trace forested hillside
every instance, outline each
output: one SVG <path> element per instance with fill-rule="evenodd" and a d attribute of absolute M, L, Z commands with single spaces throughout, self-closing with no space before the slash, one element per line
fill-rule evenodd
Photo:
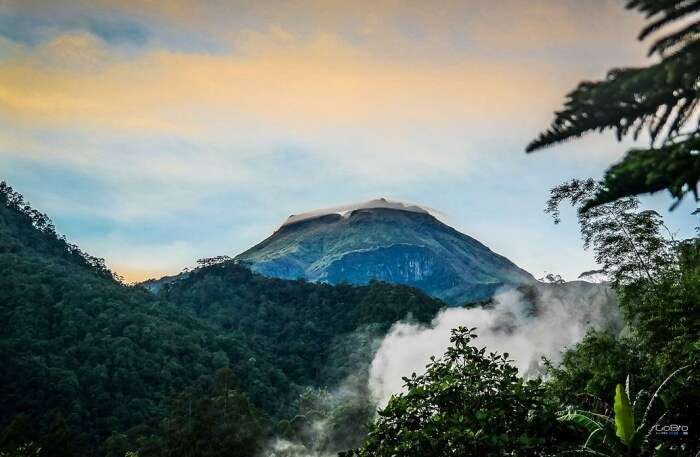
<path fill-rule="evenodd" d="M 164 288 L 159 295 L 162 300 L 190 311 L 224 333 L 238 335 L 260 354 L 266 354 L 270 363 L 281 370 L 294 385 L 332 386 L 357 368 L 358 358 L 336 357 L 339 352 L 369 349 L 346 347 L 349 334 L 358 331 L 364 332 L 366 341 L 383 334 L 396 321 L 409 316 L 420 322 L 429 322 L 444 304 L 408 287 L 376 282 L 362 288 L 345 284 L 336 286 L 266 278 L 229 261 L 196 270 Z M 372 352 L 355 354 L 364 358 L 364 364 L 370 363 Z M 275 409 L 272 403 L 267 410 Z M 279 399 L 274 400 L 279 407 Z"/>
<path fill-rule="evenodd" d="M 48 217 L 31 208 L 19 194 L 3 183 L 0 187 L 0 381 L 2 390 L 0 420 L 0 450 L 10 451 L 29 441 L 42 448 L 42 455 L 124 455 L 125 451 L 139 449 L 142 455 L 253 455 L 279 420 L 293 417 L 305 388 L 331 386 L 353 367 L 353 357 L 370 358 L 371 345 L 346 348 L 349 334 L 379 335 L 393 322 L 409 315 L 426 322 L 442 307 L 442 303 L 410 288 L 377 283 L 364 287 L 315 285 L 299 281 L 265 279 L 231 262 L 200 268 L 166 288 L 157 296 L 140 287 L 123 285 L 104 265 L 104 261 L 89 256 L 57 235 Z"/>

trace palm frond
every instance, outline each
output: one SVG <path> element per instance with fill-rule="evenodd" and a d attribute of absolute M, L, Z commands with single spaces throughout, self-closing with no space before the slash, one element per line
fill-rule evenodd
<path fill-rule="evenodd" d="M 603 428 L 605 423 L 597 421 L 592 417 L 594 413 L 577 410 L 572 410 L 558 417 L 559 422 L 565 422 L 574 424 L 587 430 L 592 433 Z"/>
<path fill-rule="evenodd" d="M 656 53 L 660 54 L 664 54 L 676 47 L 698 38 L 700 31 L 700 21 L 696 21 L 678 31 L 665 36 L 655 41 L 650 48 L 648 52 L 649 56 Z"/>
<path fill-rule="evenodd" d="M 677 134 L 695 110 L 694 101 L 700 97 L 700 88 L 697 77 L 700 67 L 697 59 L 687 59 L 686 54 L 700 55 L 700 41 L 688 46 L 685 53 L 672 56 L 654 65 L 642 68 L 619 68 L 610 71 L 604 80 L 583 82 L 574 90 L 567 95 L 563 110 L 556 112 L 552 125 L 528 145 L 525 151 L 530 152 L 595 131 L 613 130 L 619 140 L 641 127 L 648 126 L 655 140 L 659 139 L 661 132 L 665 132 L 665 138 L 671 138 Z"/>
<path fill-rule="evenodd" d="M 665 14 L 659 19 L 652 22 L 643 28 L 639 35 L 639 39 L 643 40 L 649 35 L 659 30 L 670 23 L 681 19 L 689 15 L 694 14 L 700 9 L 700 1 L 694 0 L 695 1 L 675 2 L 675 7 L 666 9 Z"/>
<path fill-rule="evenodd" d="M 585 206 L 584 210 L 625 197 L 645 193 L 654 192 L 667 189 L 676 200 L 674 206 L 678 204 L 686 193 L 692 192 L 698 200 L 698 185 L 700 181 L 700 137 L 696 137 L 685 141 L 654 149 L 634 149 L 629 151 L 622 161 L 614 165 L 607 171 L 603 180 L 603 189 L 594 196 Z"/>
<path fill-rule="evenodd" d="M 659 386 L 654 393 L 649 401 L 639 428 L 639 430 L 644 430 L 650 413 L 660 393 L 667 384 L 678 374 L 682 371 L 691 367 L 691 365 L 686 365 L 679 368 L 670 374 Z"/>

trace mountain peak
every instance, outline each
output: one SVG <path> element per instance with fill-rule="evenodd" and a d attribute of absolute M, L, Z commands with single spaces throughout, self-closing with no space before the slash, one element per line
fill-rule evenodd
<path fill-rule="evenodd" d="M 288 279 L 305 279 L 313 282 L 363 284 L 376 280 L 409 285 L 452 304 L 460 304 L 487 299 L 500 287 L 535 282 L 533 277 L 504 257 L 497 254 L 476 240 L 438 220 L 431 209 L 420 205 L 379 198 L 370 201 L 311 211 L 289 217 L 282 227 L 262 242 L 237 256 L 237 260 L 245 262 L 254 271 L 267 276 Z"/>
<path fill-rule="evenodd" d="M 383 197 L 370 200 L 332 207 L 318 209 L 298 214 L 291 214 L 285 221 L 282 226 L 293 224 L 304 220 L 313 219 L 334 214 L 338 214 L 345 217 L 357 210 L 366 209 L 391 209 L 425 214 L 429 214 L 437 218 L 441 213 L 431 208 L 417 204 L 388 199 Z"/>

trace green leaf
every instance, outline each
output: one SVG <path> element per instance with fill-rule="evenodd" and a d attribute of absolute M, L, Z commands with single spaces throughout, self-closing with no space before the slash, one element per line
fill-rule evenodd
<path fill-rule="evenodd" d="M 635 430 L 634 418 L 632 409 L 629 400 L 622 384 L 618 384 L 616 388 L 616 392 L 614 404 L 616 434 L 625 445 L 629 446 L 632 440 Z"/>
<path fill-rule="evenodd" d="M 603 182 L 605 188 L 584 206 L 584 210 L 629 196 L 655 192 L 666 189 L 676 198 L 675 205 L 681 200 L 686 193 L 694 192 L 697 199 L 698 185 L 700 178 L 700 156 L 696 152 L 700 146 L 700 138 L 695 136 L 690 139 L 658 148 L 630 150 L 622 160 L 608 169 Z"/>
<path fill-rule="evenodd" d="M 572 423 L 586 429 L 590 432 L 594 432 L 602 428 L 604 426 L 602 424 L 594 420 L 582 411 L 571 411 L 562 415 L 557 419 L 561 422 L 565 422 Z"/>

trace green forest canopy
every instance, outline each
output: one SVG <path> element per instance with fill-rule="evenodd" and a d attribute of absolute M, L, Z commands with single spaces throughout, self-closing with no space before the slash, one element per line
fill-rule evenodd
<path fill-rule="evenodd" d="M 343 343 L 346 335 L 361 330 L 369 336 L 381 335 L 394 322 L 411 314 L 415 320 L 428 322 L 445 304 L 409 287 L 377 283 L 362 287 L 336 286 L 264 278 L 230 261 L 197 268 L 154 295 L 142 287 L 123 285 L 105 266 L 103 260 L 91 257 L 56 234 L 48 217 L 32 208 L 4 182 L 0 186 L 0 350 L 2 397 L 0 401 L 0 449 L 8 450 L 27 441 L 37 441 L 50 451 L 52 442 L 61 442 L 80 455 L 115 454 L 143 446 L 142 455 L 187 455 L 188 445 L 219 443 L 210 455 L 236 446 L 226 437 L 243 416 L 250 433 L 240 438 L 255 449 L 279 420 L 293 418 L 299 397 L 308 386 L 319 388 L 332 385 L 357 367 L 356 359 L 368 363 L 372 348 L 358 344 L 354 360 Z M 226 418 L 218 436 L 182 442 L 182 436 L 193 436 L 192 404 L 203 422 L 219 416 Z M 46 438 L 58 427 L 65 439 Z M 183 431 L 182 414 L 190 416 L 185 425 L 191 433 Z M 220 401 L 228 408 L 220 412 Z"/>

